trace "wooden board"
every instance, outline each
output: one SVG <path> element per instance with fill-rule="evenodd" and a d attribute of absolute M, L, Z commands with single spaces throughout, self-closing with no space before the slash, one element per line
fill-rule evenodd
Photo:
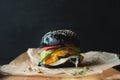
<path fill-rule="evenodd" d="M 19 76 L 0 76 L 0 80 L 105 80 L 105 78 L 111 76 L 115 74 L 120 74 L 120 72 L 112 68 L 110 69 L 109 69 L 105 71 L 101 74 L 89 75 L 89 76 L 75 77 L 65 77 L 51 76 L 46 76 L 48 75 L 40 76 L 21 76 L 23 75 Z"/>

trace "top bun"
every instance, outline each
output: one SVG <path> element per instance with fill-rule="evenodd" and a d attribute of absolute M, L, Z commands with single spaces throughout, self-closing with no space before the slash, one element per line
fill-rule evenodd
<path fill-rule="evenodd" d="M 72 44 L 77 47 L 81 47 L 79 46 L 80 44 L 80 40 L 78 35 L 74 32 L 70 30 L 54 30 L 56 31 L 51 31 L 47 33 L 42 37 L 40 46 L 43 47 L 51 46 L 58 45 L 71 44 Z"/>

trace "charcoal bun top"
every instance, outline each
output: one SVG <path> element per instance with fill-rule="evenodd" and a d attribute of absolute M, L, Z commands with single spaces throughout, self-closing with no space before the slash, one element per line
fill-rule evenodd
<path fill-rule="evenodd" d="M 70 30 L 54 30 L 56 31 L 51 31 L 47 33 L 43 36 L 41 40 L 40 47 L 52 46 L 57 45 L 71 44 L 76 45 L 74 46 L 80 47 L 80 39 L 78 35 L 74 32 Z"/>

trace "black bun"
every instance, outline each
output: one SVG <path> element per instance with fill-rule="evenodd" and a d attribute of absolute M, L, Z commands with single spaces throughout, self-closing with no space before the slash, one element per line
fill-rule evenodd
<path fill-rule="evenodd" d="M 42 37 L 40 46 L 43 47 L 57 45 L 71 44 L 72 44 L 78 47 L 79 47 L 80 43 L 80 40 L 78 35 L 72 31 L 70 30 L 55 30 L 57 31 L 52 31 L 47 33 Z"/>

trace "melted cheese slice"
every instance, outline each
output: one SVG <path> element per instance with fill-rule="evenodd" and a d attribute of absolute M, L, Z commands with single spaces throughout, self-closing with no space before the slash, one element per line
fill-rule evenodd
<path fill-rule="evenodd" d="M 73 50 L 69 48 L 65 48 L 64 50 L 61 50 L 53 52 L 51 55 L 47 56 L 44 60 L 45 64 L 51 64 L 59 60 L 60 57 L 64 57 L 68 55 L 74 55 L 76 52 Z"/>

